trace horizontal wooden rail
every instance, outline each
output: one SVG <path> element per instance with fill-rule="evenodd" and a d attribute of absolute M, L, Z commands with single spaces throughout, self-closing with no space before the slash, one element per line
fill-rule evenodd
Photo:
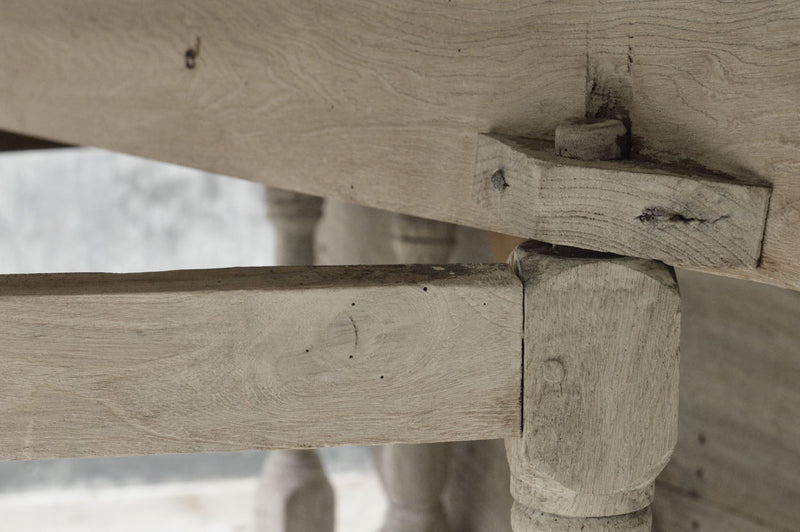
<path fill-rule="evenodd" d="M 257 268 L 134 274 L 57 274 L 0 276 L 0 459 L 17 459 L 309 447 L 351 444 L 408 443 L 506 437 L 520 433 L 522 286 L 518 278 L 502 265 Z"/>

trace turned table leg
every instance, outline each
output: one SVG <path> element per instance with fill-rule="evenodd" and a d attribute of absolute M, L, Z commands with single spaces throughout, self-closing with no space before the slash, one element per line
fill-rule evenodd
<path fill-rule="evenodd" d="M 265 463 L 256 496 L 256 532 L 332 532 L 334 528 L 334 492 L 315 450 L 274 451 Z M 308 265 L 314 263 L 314 232 L 321 216 L 322 198 L 274 189 L 267 189 L 267 214 L 275 229 L 276 243 L 276 262 L 280 265 Z"/>
<path fill-rule="evenodd" d="M 446 482 L 449 457 L 449 443 L 444 443 L 415 445 L 393 445 L 374 449 L 373 453 L 389 500 L 389 506 L 382 532 L 446 532 L 447 528 L 441 502 L 441 494 Z M 439 263 L 447 262 L 455 242 L 455 226 L 439 222 L 403 215 L 394 215 L 392 222 L 392 245 L 397 262 L 406 264 Z"/>
<path fill-rule="evenodd" d="M 596 253 L 529 242 L 519 246 L 512 256 L 512 265 L 524 284 L 524 313 L 523 424 L 521 437 L 507 440 L 513 498 L 512 527 L 515 532 L 552 531 L 648 531 L 651 527 L 650 504 L 654 494 L 654 480 L 670 458 L 677 437 L 679 296 L 673 270 L 658 262 Z"/>

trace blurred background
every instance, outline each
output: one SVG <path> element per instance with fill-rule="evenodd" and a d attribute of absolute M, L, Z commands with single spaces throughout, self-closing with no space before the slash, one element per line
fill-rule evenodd
<path fill-rule="evenodd" d="M 275 265 L 274 234 L 265 214 L 264 187 L 258 184 L 96 149 L 79 148 L 7 153 L 0 156 L 0 274 L 51 272 L 123 272 Z M 267 452 L 246 452 L 87 459 L 0 462 L 0 531 L 220 531 L 247 531 L 252 530 L 254 490 Z M 360 448 L 323 449 L 321 456 L 337 495 L 337 529 L 357 532 L 378 530 L 386 505 L 367 450 Z"/>

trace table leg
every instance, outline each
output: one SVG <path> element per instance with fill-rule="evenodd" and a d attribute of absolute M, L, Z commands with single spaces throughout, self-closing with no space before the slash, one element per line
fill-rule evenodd
<path fill-rule="evenodd" d="M 333 490 L 315 450 L 288 450 L 273 452 L 265 463 L 256 497 L 256 532 L 333 532 L 335 519 Z M 267 189 L 267 214 L 275 229 L 276 243 L 276 262 L 281 265 L 305 265 L 314 263 L 314 233 L 321 216 L 322 198 L 274 189 Z"/>
<path fill-rule="evenodd" d="M 511 489 L 515 502 L 511 513 L 514 532 L 549 531 L 553 532 L 648 531 L 651 527 L 650 503 L 653 499 L 655 478 L 669 460 L 677 437 L 679 310 L 679 296 L 673 270 L 657 261 L 621 257 L 535 243 L 524 243 L 512 254 L 512 266 L 524 282 L 523 424 L 521 437 L 507 440 L 506 444 L 511 472 Z"/>

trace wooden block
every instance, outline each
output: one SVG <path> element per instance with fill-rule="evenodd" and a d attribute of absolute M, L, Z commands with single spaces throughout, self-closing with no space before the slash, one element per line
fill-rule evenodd
<path fill-rule="evenodd" d="M 762 184 L 740 183 L 688 170 L 674 171 L 635 161 L 578 161 L 554 155 L 552 145 L 545 142 L 491 135 L 480 135 L 478 141 L 474 185 L 475 201 L 493 215 L 512 221 L 525 233 L 547 242 L 658 260 L 677 265 L 749 268 L 755 268 L 759 259 L 766 216 L 771 190 Z"/>
<path fill-rule="evenodd" d="M 483 0 L 460 2 L 341 0 L 234 0 L 170 0 L 85 0 L 67 5 L 46 0 L 3 0 L 0 30 L 0 78 L 9 82 L 0 84 L 0 127 L 83 145 L 91 145 L 252 180 L 271 186 L 454 223 L 484 226 L 463 177 L 473 173 L 475 133 L 505 122 L 507 133 L 548 135 L 562 119 L 582 113 L 584 104 L 586 5 L 564 6 L 520 0 L 487 3 Z M 186 52 L 193 54 L 189 69 Z"/>
<path fill-rule="evenodd" d="M 456 266 L 323 267 L 258 268 L 117 275 L 109 274 L 16 275 L 0 277 L 0 368 L 0 458 L 11 459 L 313 447 L 353 444 L 410 443 L 503 437 L 518 434 L 522 308 L 520 281 L 504 265 Z"/>
<path fill-rule="evenodd" d="M 555 155 L 586 161 L 603 160 L 618 160 L 627 158 L 629 153 L 628 138 L 628 132 L 623 122 L 619 120 L 588 120 L 584 119 L 565 123 L 557 125 L 555 132 Z"/>
<path fill-rule="evenodd" d="M 523 421 L 522 437 L 506 440 L 512 477 L 511 490 L 516 502 L 535 510 L 566 517 L 604 517 L 635 513 L 651 504 L 654 478 L 668 462 L 677 438 L 678 386 L 679 296 L 673 270 L 659 262 L 601 254 L 531 242 L 520 245 L 512 256 L 512 266 L 524 281 L 525 307 Z M 516 532 L 536 529 L 519 528 Z"/>

